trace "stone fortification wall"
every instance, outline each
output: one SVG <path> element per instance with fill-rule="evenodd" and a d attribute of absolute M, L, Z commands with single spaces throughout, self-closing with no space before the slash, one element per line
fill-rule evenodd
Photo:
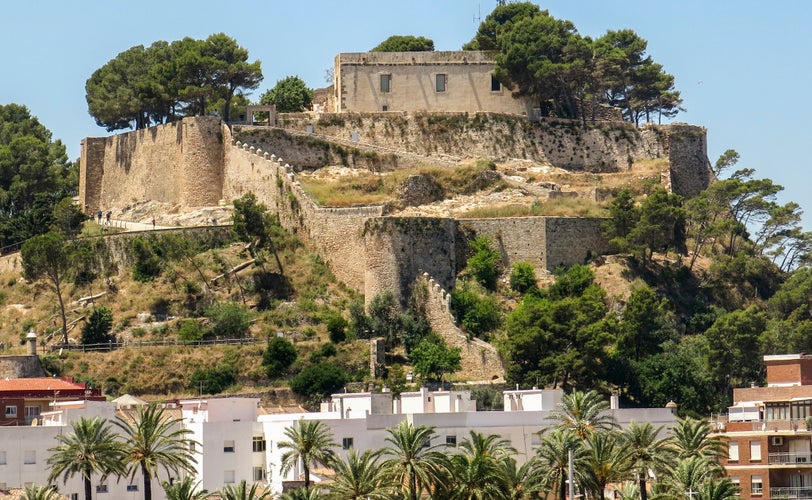
<path fill-rule="evenodd" d="M 425 308 L 426 314 L 433 331 L 442 337 L 450 347 L 461 347 L 461 370 L 453 374 L 458 377 L 469 380 L 492 380 L 504 377 L 504 368 L 497 350 L 493 345 L 478 339 L 468 339 L 465 333 L 458 328 L 449 307 L 450 295 L 426 273 L 419 277 L 416 286 L 426 287 L 425 302 Z"/>
<path fill-rule="evenodd" d="M 359 148 L 369 145 L 395 152 L 411 153 L 427 157 L 490 158 L 498 161 L 513 158 L 523 158 L 571 170 L 593 172 L 619 172 L 629 170 L 634 162 L 663 158 L 677 162 L 681 175 L 674 185 L 691 193 L 695 188 L 686 184 L 690 178 L 696 187 L 710 183 L 710 170 L 706 155 L 705 128 L 687 125 L 646 126 L 640 129 L 627 122 L 604 122 L 588 125 L 585 130 L 578 121 L 554 119 L 531 122 L 520 116 L 489 113 L 414 113 L 342 113 L 323 115 L 319 118 L 303 114 L 280 115 L 278 123 L 283 128 L 304 133 L 308 132 L 344 141 L 356 137 Z"/>
<path fill-rule="evenodd" d="M 711 166 L 707 156 L 707 136 L 706 129 L 684 124 L 672 124 L 666 130 L 664 140 L 670 164 L 670 180 L 672 191 L 687 197 L 695 196 L 710 185 L 711 178 Z"/>
<path fill-rule="evenodd" d="M 415 280 L 425 272 L 434 277 L 443 288 L 451 288 L 454 284 L 456 264 L 456 255 L 455 242 L 456 225 L 454 220 L 449 218 L 415 218 L 382 217 L 367 220 L 364 229 L 365 240 L 364 250 L 367 262 L 364 292 L 367 300 L 386 291 L 392 291 L 401 304 L 405 305 Z"/>
<path fill-rule="evenodd" d="M 216 205 L 221 196 L 223 171 L 223 133 L 220 119 L 208 117 L 194 117 L 163 125 L 103 138 L 87 138 L 83 143 L 80 173 L 80 202 L 92 211 L 108 209 L 128 202 L 133 199 L 159 200 L 187 207 Z"/>
<path fill-rule="evenodd" d="M 604 219 L 598 218 L 551 217 L 546 217 L 546 227 L 544 231 L 546 235 L 545 269 L 552 271 L 562 265 L 583 264 L 591 257 L 609 252 L 609 247 L 607 239 L 603 237 L 601 229 Z"/>
<path fill-rule="evenodd" d="M 277 213 L 283 227 L 295 233 L 324 259 L 337 278 L 356 290 L 364 290 L 366 262 L 365 258 L 363 228 L 367 219 L 382 216 L 383 206 L 373 206 L 338 208 L 319 207 L 304 191 L 295 178 L 294 167 L 276 155 L 238 142 L 226 152 L 227 166 L 224 184 L 224 198 L 229 199 L 237 198 L 250 191 L 257 195 L 259 200 Z"/>
<path fill-rule="evenodd" d="M 9 379 L 16 378 L 22 378 L 45 377 L 46 375 L 37 356 L 0 356 L 0 378 L 5 378 Z"/>

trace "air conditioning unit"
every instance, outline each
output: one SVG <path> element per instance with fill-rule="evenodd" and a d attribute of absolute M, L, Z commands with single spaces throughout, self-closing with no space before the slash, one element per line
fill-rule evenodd
<path fill-rule="evenodd" d="M 784 442 L 784 440 L 783 436 L 775 436 L 771 437 L 771 445 L 774 446 L 783 446 Z"/>

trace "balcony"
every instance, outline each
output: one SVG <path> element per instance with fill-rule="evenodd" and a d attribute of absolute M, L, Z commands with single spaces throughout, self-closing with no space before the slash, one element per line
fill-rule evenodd
<path fill-rule="evenodd" d="M 768 459 L 770 465 L 785 465 L 806 464 L 812 467 L 812 452 L 771 452 Z"/>
<path fill-rule="evenodd" d="M 812 500 L 812 487 L 770 487 L 770 498 L 773 500 Z"/>
<path fill-rule="evenodd" d="M 712 415 L 710 422 L 716 432 L 756 432 L 760 431 L 767 432 L 787 431 L 794 432 L 805 432 L 812 431 L 812 419 L 807 418 L 801 419 L 761 420 L 731 421 L 725 415 Z"/>

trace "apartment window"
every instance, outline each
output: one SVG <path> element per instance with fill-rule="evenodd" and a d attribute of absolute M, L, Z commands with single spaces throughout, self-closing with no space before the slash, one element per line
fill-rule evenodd
<path fill-rule="evenodd" d="M 755 476 L 751 476 L 751 494 L 762 495 L 763 489 L 762 476 L 758 476 L 754 475 Z"/>
<path fill-rule="evenodd" d="M 0 465 L 6 465 L 7 461 L 6 451 L 0 451 Z"/>
<path fill-rule="evenodd" d="M 380 74 L 380 91 L 383 93 L 389 93 L 391 90 L 391 74 Z"/>
<path fill-rule="evenodd" d="M 190 440 L 192 441 L 189 441 L 189 449 L 190 453 L 195 453 L 196 451 L 196 443 L 194 440 Z"/>
<path fill-rule="evenodd" d="M 108 488 L 107 484 L 100 484 L 96 486 L 96 493 L 106 493 L 108 492 Z"/>
<path fill-rule="evenodd" d="M 447 88 L 447 74 L 437 74 L 435 78 L 436 88 L 436 92 L 446 92 Z"/>
<path fill-rule="evenodd" d="M 491 91 L 494 92 L 501 92 L 502 88 L 501 84 L 492 74 L 491 77 Z"/>
<path fill-rule="evenodd" d="M 126 487 L 126 491 L 129 492 L 137 492 L 138 490 L 138 485 L 136 484 L 128 484 Z"/>
<path fill-rule="evenodd" d="M 256 482 L 263 481 L 265 478 L 265 469 L 262 467 L 253 467 L 253 480 Z"/>
<path fill-rule="evenodd" d="M 233 470 L 225 470 L 224 473 L 224 483 L 226 484 L 230 484 L 235 483 L 235 471 Z"/>
<path fill-rule="evenodd" d="M 448 435 L 450 436 L 446 436 L 446 445 L 449 446 L 456 447 L 457 443 L 457 438 L 456 436 Z"/>
<path fill-rule="evenodd" d="M 25 421 L 26 425 L 31 424 L 34 419 L 39 417 L 40 413 L 40 406 L 25 406 Z"/>
<path fill-rule="evenodd" d="M 79 496 L 78 493 L 71 493 L 70 496 L 70 500 L 79 500 Z"/>
<path fill-rule="evenodd" d="M 5 417 L 8 418 L 17 418 L 17 406 L 6 406 L 5 409 Z"/>
<path fill-rule="evenodd" d="M 757 461 L 761 461 L 762 458 L 761 453 L 761 441 L 750 441 L 750 461 L 752 462 Z"/>
<path fill-rule="evenodd" d="M 730 441 L 728 448 L 728 455 L 729 461 L 739 461 L 739 450 L 738 441 Z"/>
<path fill-rule="evenodd" d="M 738 476 L 730 476 L 731 483 L 737 488 L 739 488 L 740 484 L 740 480 Z"/>
<path fill-rule="evenodd" d="M 34 450 L 25 450 L 23 454 L 23 463 L 26 464 L 36 464 L 36 451 Z"/>
<path fill-rule="evenodd" d="M 346 437 L 342 439 L 342 447 L 345 451 L 346 450 L 353 448 L 353 438 L 346 438 Z"/>
<path fill-rule="evenodd" d="M 235 444 L 234 440 L 228 440 L 224 441 L 223 449 L 224 453 L 234 453 L 235 451 Z"/>
<path fill-rule="evenodd" d="M 261 436 L 254 436 L 253 439 L 252 446 L 253 452 L 266 452 L 266 443 L 265 439 Z"/>

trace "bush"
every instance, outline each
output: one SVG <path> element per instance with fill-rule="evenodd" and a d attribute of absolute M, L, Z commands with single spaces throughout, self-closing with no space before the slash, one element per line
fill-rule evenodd
<path fill-rule="evenodd" d="M 500 259 L 499 253 L 491 249 L 491 243 L 490 239 L 484 236 L 478 236 L 470 243 L 470 247 L 474 252 L 467 262 L 467 268 L 471 275 L 483 286 L 489 290 L 495 290 L 498 276 L 498 263 Z"/>
<path fill-rule="evenodd" d="M 263 359 L 262 363 L 266 369 L 266 373 L 269 378 L 275 378 L 282 374 L 297 358 L 297 351 L 293 344 L 288 340 L 281 337 L 274 337 L 268 341 L 266 349 L 263 353 Z"/>
<path fill-rule="evenodd" d="M 317 349 L 311 353 L 310 358 L 311 363 L 316 364 L 320 362 L 325 358 L 333 357 L 337 354 L 337 350 L 334 344 L 330 343 L 324 343 Z"/>
<path fill-rule="evenodd" d="M 349 324 L 347 320 L 343 318 L 340 314 L 334 313 L 329 316 L 326 321 L 326 327 L 331 341 L 335 343 L 340 343 L 346 340 L 346 329 Z"/>
<path fill-rule="evenodd" d="M 115 336 L 110 333 L 112 329 L 113 321 L 112 309 L 105 307 L 96 307 L 93 310 L 87 322 L 82 329 L 82 333 L 81 340 L 83 344 L 95 344 L 111 342 L 115 340 Z"/>
<path fill-rule="evenodd" d="M 215 304 L 206 310 L 206 317 L 211 321 L 211 332 L 215 337 L 232 338 L 244 338 L 248 332 L 252 318 L 251 312 L 244 305 L 228 302 Z"/>
<path fill-rule="evenodd" d="M 178 339 L 185 342 L 198 342 L 204 338 L 205 331 L 198 321 L 194 320 L 185 320 L 179 324 Z"/>
<path fill-rule="evenodd" d="M 537 285 L 535 273 L 535 269 L 532 264 L 521 262 L 517 262 L 512 267 L 510 278 L 510 285 L 511 289 L 521 294 L 524 294 L 529 291 L 537 289 Z"/>
<path fill-rule="evenodd" d="M 133 273 L 133 279 L 137 281 L 144 282 L 152 281 L 156 277 L 160 275 L 162 271 L 162 261 L 160 249 L 157 248 L 153 242 L 145 240 L 141 237 L 137 237 L 132 240 L 131 249 L 134 258 Z"/>
<path fill-rule="evenodd" d="M 290 388 L 296 393 L 307 397 L 311 399 L 322 399 L 338 391 L 344 386 L 348 379 L 347 374 L 343 368 L 329 363 L 321 363 L 304 369 L 290 380 Z"/>
<path fill-rule="evenodd" d="M 451 291 L 451 307 L 463 327 L 470 337 L 480 336 L 499 327 L 502 321 L 498 303 L 489 295 L 480 293 L 475 285 L 466 283 L 461 287 Z"/>
<path fill-rule="evenodd" d="M 210 369 L 199 369 L 194 372 L 190 379 L 189 388 L 200 393 L 215 394 L 222 392 L 236 383 L 237 377 L 237 367 L 231 363 L 223 362 L 218 365 Z"/>

